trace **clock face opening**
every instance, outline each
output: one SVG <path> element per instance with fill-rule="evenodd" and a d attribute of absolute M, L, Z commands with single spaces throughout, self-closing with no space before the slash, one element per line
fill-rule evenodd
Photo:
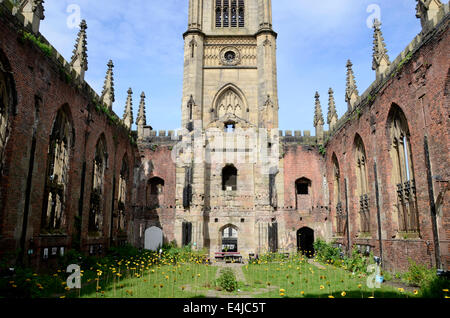
<path fill-rule="evenodd" d="M 232 51 L 227 51 L 224 56 L 226 61 L 229 63 L 232 63 L 236 58 L 236 53 Z"/>

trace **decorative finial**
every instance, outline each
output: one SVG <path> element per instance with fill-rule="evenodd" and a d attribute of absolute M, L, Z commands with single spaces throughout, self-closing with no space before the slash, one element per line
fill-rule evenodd
<path fill-rule="evenodd" d="M 84 80 L 84 73 L 88 70 L 87 47 L 87 33 L 86 35 L 87 26 L 86 21 L 82 20 L 80 24 L 80 30 L 78 34 L 74 50 L 73 51 L 73 55 L 71 61 L 71 65 L 80 76 Z"/>
<path fill-rule="evenodd" d="M 146 116 L 145 103 L 145 99 L 146 97 L 144 92 L 142 92 L 141 95 L 141 97 L 139 109 L 138 116 L 136 120 L 136 124 L 139 126 L 144 126 L 147 124 L 146 121 Z"/>
<path fill-rule="evenodd" d="M 24 23 L 26 27 L 30 23 L 33 33 L 39 34 L 40 21 L 45 18 L 44 13 L 45 10 L 43 4 L 45 0 L 22 0 L 19 6 L 18 11 L 20 13 L 22 13 L 25 19 Z"/>
<path fill-rule="evenodd" d="M 439 11 L 443 8 L 443 3 L 439 0 L 416 0 L 417 3 L 416 8 L 416 17 L 420 19 L 422 27 L 422 32 L 426 33 L 429 29 L 429 22 L 433 20 L 434 18 L 438 16 Z"/>
<path fill-rule="evenodd" d="M 113 102 L 115 101 L 114 86 L 113 68 L 114 66 L 112 60 L 109 60 L 108 65 L 107 63 L 108 69 L 106 75 L 102 93 L 101 100 L 109 109 L 112 109 Z"/>
<path fill-rule="evenodd" d="M 347 66 L 347 70 L 346 91 L 346 97 L 345 101 L 349 104 L 348 105 L 349 110 L 352 110 L 359 96 L 359 94 L 356 83 L 355 78 L 352 67 L 353 66 L 352 62 L 348 59 Z"/>
<path fill-rule="evenodd" d="M 387 53 L 386 44 L 384 43 L 384 39 L 381 30 L 381 23 L 378 19 L 374 19 L 374 37 L 373 46 L 374 44 L 373 51 L 373 62 L 372 69 L 376 71 L 377 77 L 384 73 L 390 64 L 391 64 Z"/>
<path fill-rule="evenodd" d="M 128 94 L 125 110 L 123 118 L 123 121 L 125 125 L 128 129 L 131 129 L 133 122 L 133 118 L 132 99 L 132 95 L 133 93 L 131 88 L 129 88 L 127 92 Z"/>
<path fill-rule="evenodd" d="M 315 97 L 315 110 L 314 123 L 314 127 L 323 126 L 324 124 L 324 120 L 321 106 L 320 101 L 320 96 L 318 92 L 316 92 Z"/>
<path fill-rule="evenodd" d="M 334 96 L 334 92 L 332 88 L 330 88 L 328 92 L 329 96 L 328 111 L 327 122 L 329 126 L 330 129 L 332 130 L 336 124 L 338 119 L 338 117 L 336 109 Z"/>

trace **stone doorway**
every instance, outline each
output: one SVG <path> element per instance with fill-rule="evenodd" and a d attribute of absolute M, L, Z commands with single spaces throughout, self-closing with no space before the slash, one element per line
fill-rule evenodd
<path fill-rule="evenodd" d="M 297 231 L 297 245 L 298 251 L 309 258 L 312 258 L 314 255 L 314 230 L 308 227 L 303 227 Z"/>
<path fill-rule="evenodd" d="M 232 252 L 237 253 L 238 251 L 238 228 L 232 225 L 228 225 L 224 227 L 223 227 L 220 234 L 221 234 L 221 240 L 220 251 L 223 252 Z"/>

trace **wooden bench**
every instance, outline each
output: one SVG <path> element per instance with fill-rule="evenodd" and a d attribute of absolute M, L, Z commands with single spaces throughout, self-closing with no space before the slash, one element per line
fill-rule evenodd
<path fill-rule="evenodd" d="M 215 255 L 215 259 L 223 260 L 227 261 L 228 260 L 232 260 L 242 263 L 242 256 L 237 252 L 216 252 Z"/>

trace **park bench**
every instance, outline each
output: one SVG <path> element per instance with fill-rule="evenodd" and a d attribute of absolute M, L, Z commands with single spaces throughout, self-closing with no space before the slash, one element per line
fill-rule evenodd
<path fill-rule="evenodd" d="M 230 261 L 230 260 L 242 263 L 242 256 L 237 252 L 216 252 L 215 255 L 215 259 L 217 260 L 221 260 Z"/>

